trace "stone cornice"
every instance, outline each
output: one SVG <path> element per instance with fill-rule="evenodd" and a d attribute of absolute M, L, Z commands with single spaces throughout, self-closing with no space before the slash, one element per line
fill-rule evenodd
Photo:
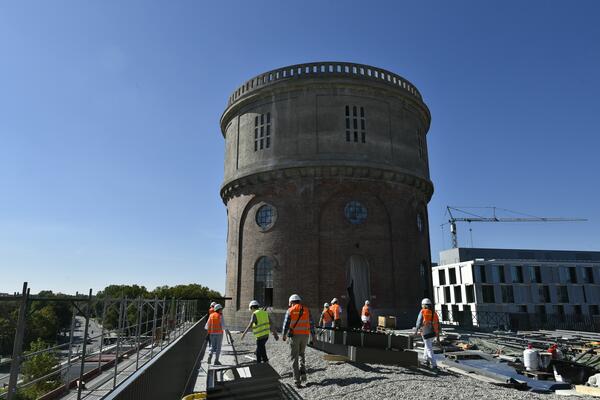
<path fill-rule="evenodd" d="M 409 174 L 401 172 L 372 167 L 354 166 L 303 166 L 301 167 L 296 167 L 277 169 L 254 173 L 229 181 L 223 185 L 220 191 L 221 198 L 225 204 L 233 197 L 244 193 L 244 189 L 248 188 L 254 185 L 268 183 L 283 180 L 308 177 L 317 178 L 346 178 L 359 180 L 383 182 L 383 183 L 408 185 L 413 187 L 420 191 L 425 197 L 428 202 L 433 194 L 434 188 L 432 182 L 426 179 Z"/>

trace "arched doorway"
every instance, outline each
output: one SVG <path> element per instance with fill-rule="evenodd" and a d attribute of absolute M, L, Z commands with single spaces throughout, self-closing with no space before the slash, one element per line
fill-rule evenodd
<path fill-rule="evenodd" d="M 360 312 L 365 300 L 371 299 L 371 291 L 369 265 L 365 257 L 358 255 L 352 255 L 347 263 L 347 282 L 348 302 L 346 306 L 347 312 L 348 327 L 361 327 Z"/>

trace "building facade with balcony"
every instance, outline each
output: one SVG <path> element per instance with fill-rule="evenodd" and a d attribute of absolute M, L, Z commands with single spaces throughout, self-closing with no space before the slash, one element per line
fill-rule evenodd
<path fill-rule="evenodd" d="M 440 265 L 432 267 L 435 306 L 442 320 L 453 323 L 471 319 L 473 324 L 480 325 L 482 321 L 478 321 L 478 316 L 498 314 L 509 315 L 527 314 L 544 321 L 547 317 L 570 318 L 576 321 L 578 317 L 592 318 L 600 313 L 600 252 L 540 250 L 454 248 L 440 253 Z"/>

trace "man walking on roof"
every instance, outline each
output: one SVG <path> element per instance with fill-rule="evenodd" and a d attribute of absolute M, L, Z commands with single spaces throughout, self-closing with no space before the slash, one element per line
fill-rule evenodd
<path fill-rule="evenodd" d="M 214 365 L 221 365 L 219 360 L 225 328 L 222 315 L 222 305 L 216 304 L 214 307 L 214 312 L 209 315 L 207 322 L 205 326 L 209 340 L 210 347 L 208 359 L 208 364 L 210 364 L 213 356 L 215 356 Z"/>
<path fill-rule="evenodd" d="M 251 321 L 241 335 L 242 341 L 250 327 L 257 342 L 256 357 L 257 363 L 268 362 L 268 359 L 266 351 L 266 343 L 269 337 L 269 333 L 272 332 L 276 340 L 278 340 L 278 335 L 275 329 L 268 312 L 259 308 L 260 304 L 256 300 L 252 300 L 249 304 L 249 308 L 252 313 Z"/>
<path fill-rule="evenodd" d="M 422 307 L 417 319 L 415 329 L 415 334 L 420 333 L 422 337 L 424 345 L 423 360 L 425 365 L 429 366 L 430 362 L 433 369 L 438 369 L 434 355 L 433 346 L 433 338 L 437 338 L 437 342 L 440 343 L 439 335 L 440 331 L 439 324 L 439 319 L 436 312 L 433 309 L 433 305 L 430 299 L 424 298 L 421 303 Z"/>
<path fill-rule="evenodd" d="M 337 298 L 333 298 L 331 302 L 330 310 L 333 312 L 334 316 L 333 328 L 341 328 L 342 323 L 341 319 L 341 315 L 342 311 L 341 307 L 338 303 L 338 299 Z"/>
<path fill-rule="evenodd" d="M 302 387 L 302 381 L 307 381 L 307 375 L 305 363 L 305 350 L 308 343 L 309 335 L 312 337 L 313 343 L 316 343 L 314 325 L 308 307 L 301 304 L 301 299 L 299 295 L 293 294 L 289 299 L 289 308 L 286 313 L 284 319 L 282 340 L 285 341 L 288 336 L 290 339 L 290 346 L 293 374 L 296 387 Z"/>

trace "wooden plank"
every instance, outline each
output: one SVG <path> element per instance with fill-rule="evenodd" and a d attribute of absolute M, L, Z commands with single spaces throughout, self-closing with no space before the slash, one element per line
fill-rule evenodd
<path fill-rule="evenodd" d="M 600 388 L 596 387 L 589 386 L 583 385 L 575 385 L 575 389 L 577 393 L 585 394 L 588 395 L 596 397 L 600 397 Z"/>
<path fill-rule="evenodd" d="M 325 361 L 332 361 L 345 362 L 349 361 L 349 358 L 348 357 L 343 355 L 329 354 L 325 354 L 322 356 Z"/>

